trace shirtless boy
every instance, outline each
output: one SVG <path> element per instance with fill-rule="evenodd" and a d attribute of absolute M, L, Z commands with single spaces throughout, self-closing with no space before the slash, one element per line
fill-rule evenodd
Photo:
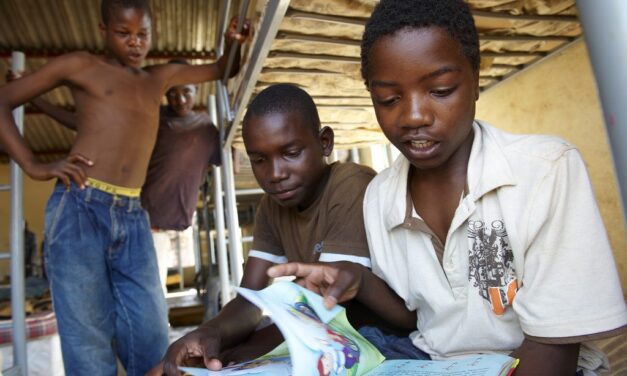
<path fill-rule="evenodd" d="M 116 353 L 129 375 L 144 374 L 163 354 L 167 346 L 167 325 L 166 306 L 159 282 L 156 259 L 146 214 L 138 200 L 157 133 L 161 95 L 172 86 L 214 80 L 223 76 L 227 59 L 219 59 L 216 63 L 196 66 L 173 64 L 141 67 L 151 44 L 151 13 L 148 0 L 102 0 L 100 29 L 107 48 L 104 57 L 76 51 L 60 56 L 29 75 L 0 88 L 0 141 L 9 155 L 35 180 L 59 179 L 46 209 L 46 263 L 60 335 L 66 373 L 70 375 L 116 374 Z M 11 114 L 12 109 L 60 85 L 69 86 L 74 99 L 78 124 L 76 140 L 67 158 L 51 163 L 39 163 L 18 132 Z M 248 26 L 238 35 L 233 22 L 227 33 L 227 42 L 245 39 Z"/>

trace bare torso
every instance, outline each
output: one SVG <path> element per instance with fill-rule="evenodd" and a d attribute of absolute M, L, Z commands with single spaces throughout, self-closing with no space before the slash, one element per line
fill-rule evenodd
<path fill-rule="evenodd" d="M 101 57 L 86 55 L 87 62 L 77 73 L 71 76 L 68 83 L 76 103 L 77 127 L 77 137 L 70 153 L 79 153 L 90 159 L 95 164 L 85 167 L 88 176 L 116 185 L 133 188 L 141 187 L 144 181 L 149 160 L 157 136 L 160 99 L 165 89 L 165 82 L 156 71 L 129 68 L 108 63 Z"/>

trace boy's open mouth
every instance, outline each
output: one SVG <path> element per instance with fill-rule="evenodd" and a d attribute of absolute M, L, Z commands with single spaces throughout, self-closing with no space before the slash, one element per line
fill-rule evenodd
<path fill-rule="evenodd" d="M 435 142 L 431 140 L 413 140 L 415 141 L 410 141 L 411 146 L 414 148 L 421 149 L 425 149 L 435 145 Z"/>

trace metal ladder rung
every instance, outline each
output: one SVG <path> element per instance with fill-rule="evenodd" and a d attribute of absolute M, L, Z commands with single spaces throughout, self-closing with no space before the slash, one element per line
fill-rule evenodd
<path fill-rule="evenodd" d="M 0 252 L 0 260 L 6 259 L 10 259 L 11 257 L 11 253 L 5 252 Z"/>
<path fill-rule="evenodd" d="M 11 185 L 6 184 L 2 184 L 1 186 L 0 184 L 0 191 L 10 191 L 11 189 Z"/>

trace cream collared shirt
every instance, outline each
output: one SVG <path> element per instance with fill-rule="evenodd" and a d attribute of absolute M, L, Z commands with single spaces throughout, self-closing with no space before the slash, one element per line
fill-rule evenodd
<path fill-rule="evenodd" d="M 417 331 L 411 334 L 413 343 L 436 359 L 477 352 L 511 352 L 521 344 L 525 335 L 548 338 L 579 336 L 609 331 L 627 325 L 627 311 L 608 239 L 582 159 L 573 146 L 557 138 L 533 135 L 525 136 L 508 134 L 482 122 L 475 122 L 473 143 L 467 173 L 468 194 L 460 201 L 448 233 L 440 263 L 430 231 L 415 225 L 417 218 L 410 218 L 406 200 L 409 162 L 401 155 L 392 166 L 379 174 L 369 185 L 364 201 L 364 214 L 373 272 L 386 281 L 404 300 L 410 310 L 418 309 Z"/>

